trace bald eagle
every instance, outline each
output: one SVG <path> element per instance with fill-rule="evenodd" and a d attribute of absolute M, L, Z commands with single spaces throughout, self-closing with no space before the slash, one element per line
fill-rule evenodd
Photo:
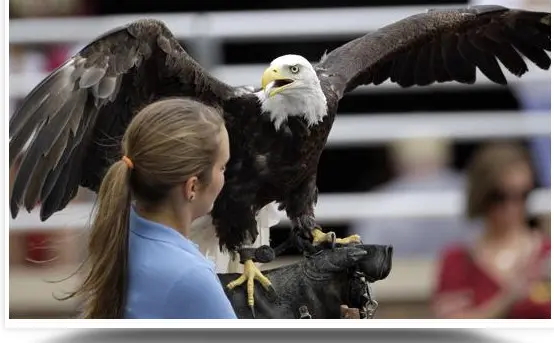
<path fill-rule="evenodd" d="M 235 87 L 218 80 L 188 55 L 163 22 L 150 19 L 139 20 L 111 31 L 95 39 L 36 86 L 10 120 L 10 166 L 18 155 L 24 154 L 13 185 L 10 207 L 13 219 L 22 205 L 30 212 L 40 200 L 41 221 L 64 208 L 76 194 L 79 186 L 97 191 L 104 174 L 110 164 L 121 157 L 118 142 L 135 113 L 150 102 L 169 96 L 188 96 L 222 110 L 230 138 L 231 159 L 226 170 L 226 183 L 210 214 L 220 249 L 236 252 L 257 238 L 256 212 L 275 201 L 285 211 L 300 242 L 318 243 L 335 238 L 320 231 L 313 215 L 318 195 L 316 181 L 318 163 L 334 121 L 339 103 L 344 94 L 364 84 L 379 85 L 387 79 L 404 87 L 450 81 L 470 84 L 475 82 L 477 68 L 492 81 L 501 84 L 507 83 L 498 60 L 513 74 L 521 76 L 529 70 L 523 56 L 545 71 L 550 64 L 550 13 L 508 9 L 500 6 L 476 6 L 467 8 L 431 11 L 411 16 L 353 40 L 326 54 L 315 65 L 299 55 L 287 55 L 276 58 L 261 75 L 261 88 Z M 253 256 L 243 257 L 244 274 L 228 286 L 232 287 L 248 281 L 250 288 L 255 278 L 268 288 L 270 283 L 253 264 Z M 356 241 L 358 236 L 344 238 L 343 243 Z M 253 307 L 253 291 L 248 293 Z"/>

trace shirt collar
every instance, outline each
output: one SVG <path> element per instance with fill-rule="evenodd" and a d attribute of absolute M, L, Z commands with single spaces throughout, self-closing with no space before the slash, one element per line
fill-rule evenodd
<path fill-rule="evenodd" d="M 169 243 L 174 244 L 191 253 L 200 254 L 199 246 L 174 229 L 162 224 L 141 217 L 136 211 L 134 206 L 131 206 L 129 223 L 131 231 L 142 236 L 155 240 L 163 241 Z"/>

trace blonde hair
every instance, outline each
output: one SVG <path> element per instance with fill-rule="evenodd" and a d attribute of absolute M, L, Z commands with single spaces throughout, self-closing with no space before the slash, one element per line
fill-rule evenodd
<path fill-rule="evenodd" d="M 499 180 L 507 169 L 508 170 L 512 167 L 523 163 L 531 169 L 529 158 L 525 149 L 514 143 L 503 142 L 501 143 L 492 143 L 482 148 L 477 152 L 468 166 L 467 177 L 466 216 L 471 219 L 484 215 L 491 203 L 491 197 L 497 189 Z"/>
<path fill-rule="evenodd" d="M 180 98 L 172 98 L 158 101 L 147 106 L 136 115 L 126 129 L 122 142 L 122 154 L 131 161 L 132 165 L 124 158 L 111 165 L 106 174 L 99 189 L 97 201 L 98 209 L 93 221 L 88 244 L 88 254 L 85 262 L 90 270 L 77 290 L 68 297 L 79 295 L 84 297 L 83 318 L 122 318 L 124 309 L 127 277 L 127 252 L 129 219 L 132 196 L 138 201 L 153 205 L 165 200 L 170 190 L 175 186 L 186 181 L 190 177 L 197 176 L 202 183 L 209 183 L 211 172 L 219 147 L 218 138 L 224 123 L 221 114 L 212 108 L 192 100 Z"/>

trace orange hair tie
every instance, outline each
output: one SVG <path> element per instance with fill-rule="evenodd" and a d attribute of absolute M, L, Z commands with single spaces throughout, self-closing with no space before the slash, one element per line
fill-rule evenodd
<path fill-rule="evenodd" d="M 124 155 L 122 158 L 122 159 L 128 167 L 129 169 L 133 169 L 134 167 L 134 165 L 131 159 L 128 157 Z"/>

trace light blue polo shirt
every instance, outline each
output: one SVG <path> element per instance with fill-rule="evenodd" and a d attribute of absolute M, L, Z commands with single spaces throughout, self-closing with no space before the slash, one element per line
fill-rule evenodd
<path fill-rule="evenodd" d="M 197 245 L 172 228 L 141 218 L 132 207 L 130 218 L 128 272 L 129 272 L 127 300 L 124 315 L 126 319 L 156 319 L 160 318 L 187 319 L 236 319 L 236 315 L 215 272 L 213 263 L 201 254 Z"/>

